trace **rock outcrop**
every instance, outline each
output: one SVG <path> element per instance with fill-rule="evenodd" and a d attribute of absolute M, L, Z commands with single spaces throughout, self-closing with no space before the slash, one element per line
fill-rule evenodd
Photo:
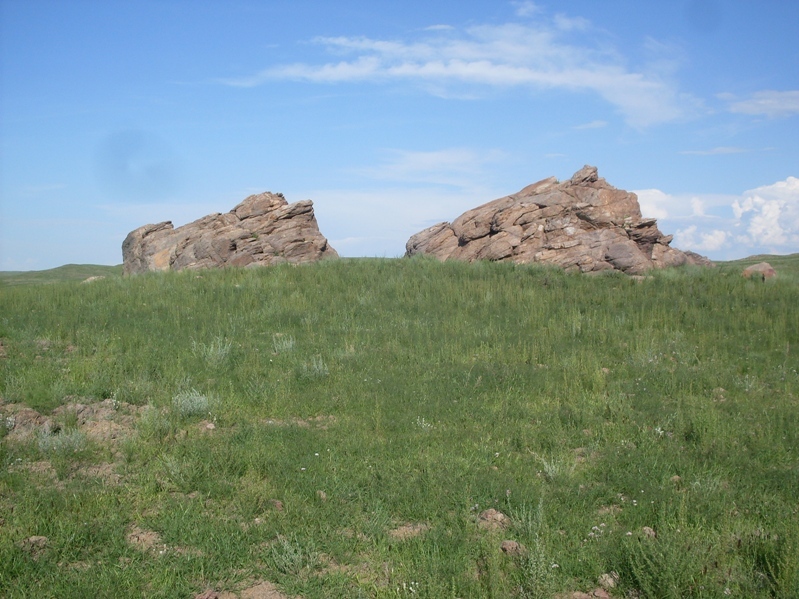
<path fill-rule="evenodd" d="M 442 260 L 483 260 L 551 264 L 588 273 L 615 269 L 635 276 L 651 269 L 688 264 L 709 264 L 708 260 L 696 254 L 683 252 L 669 246 L 672 237 L 660 233 L 654 218 L 642 218 L 637 196 L 633 193 L 617 189 L 598 176 L 596 167 L 586 166 L 567 181 L 560 182 L 553 177 L 528 186 L 517 193 L 493 201 L 466 212 L 450 223 L 439 223 L 412 236 L 406 244 L 406 255 L 430 254 Z"/>
<path fill-rule="evenodd" d="M 129 233 L 122 245 L 124 274 L 132 274 L 151 271 L 198 269 L 228 266 L 272 265 L 282 263 L 305 263 L 339 256 L 319 231 L 311 200 L 288 203 L 282 194 L 265 193 L 250 196 L 229 212 L 212 214 L 175 229 L 170 221 L 146 225 Z"/>

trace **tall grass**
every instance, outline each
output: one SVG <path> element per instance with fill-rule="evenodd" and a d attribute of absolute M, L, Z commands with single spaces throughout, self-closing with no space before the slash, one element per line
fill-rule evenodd
<path fill-rule="evenodd" d="M 63 404 L 89 404 L 112 398 L 136 420 L 121 437 L 81 444 L 78 452 L 56 449 L 67 437 L 19 437 L 5 424 L 0 447 L 0 595 L 14 597 L 71 595 L 187 597 L 207 589 L 238 590 L 261 578 L 303 597 L 532 597 L 595 588 L 602 574 L 618 573 L 614 595 L 648 597 L 799 597 L 799 523 L 796 499 L 799 495 L 799 318 L 799 281 L 788 275 L 766 283 L 743 280 L 733 267 L 658 272 L 640 283 L 620 275 L 590 278 L 551 269 L 488 263 L 463 264 L 413 260 L 341 260 L 300 267 L 170 273 L 33 287 L 22 285 L 0 289 L 0 336 L 7 357 L 0 359 L 0 395 L 5 417 L 22 404 L 48 417 Z M 126 540 L 132 525 L 159 534 L 160 550 L 145 551 Z M 506 528 L 483 528 L 477 515 L 491 507 L 509 516 Z M 123 484 L 84 474 L 105 464 L 113 467 Z M 515 558 L 499 551 L 502 540 L 517 540 L 527 551 Z M 48 537 L 47 546 L 35 554 L 20 543 L 35 534 Z M 40 464 L 57 460 L 55 481 Z"/>

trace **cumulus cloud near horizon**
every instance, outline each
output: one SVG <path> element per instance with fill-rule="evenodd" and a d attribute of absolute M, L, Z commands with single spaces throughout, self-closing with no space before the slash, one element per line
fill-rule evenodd
<path fill-rule="evenodd" d="M 713 259 L 733 259 L 754 254 L 786 254 L 799 252 L 799 178 L 790 176 L 784 180 L 743 192 L 739 195 L 715 195 L 711 194 L 687 195 L 674 195 L 655 189 L 637 191 L 643 215 L 657 218 L 659 227 L 665 233 L 674 233 L 673 245 L 680 249 L 706 253 Z"/>

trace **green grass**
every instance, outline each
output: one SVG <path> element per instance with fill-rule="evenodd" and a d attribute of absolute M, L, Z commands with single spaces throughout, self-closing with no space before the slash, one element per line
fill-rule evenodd
<path fill-rule="evenodd" d="M 207 589 L 238 591 L 265 579 L 278 584 L 289 597 L 541 597 L 596 588 L 602 574 L 618 573 L 615 597 L 799 597 L 799 318 L 799 256 L 771 260 L 781 276 L 765 282 L 743 280 L 739 263 L 658 272 L 640 283 L 619 274 L 592 278 L 551 269 L 488 263 L 462 264 L 423 259 L 340 260 L 299 267 L 166 273 L 0 289 L 0 412 L 0 597 L 130 596 L 190 597 Z M 481 526 L 479 514 L 490 507 L 508 516 L 503 529 Z M 42 415 L 28 436 L 21 434 L 23 405 Z M 526 550 L 515 557 L 499 551 L 502 540 L 517 540 Z M 150 546 L 136 542 L 140 530 L 154 536 Z M 36 535 L 48 538 L 41 548 L 25 542 Z"/>
<path fill-rule="evenodd" d="M 799 254 L 793 254 L 789 255 L 757 255 L 738 260 L 718 263 L 719 267 L 726 272 L 739 272 L 749 266 L 763 262 L 768 262 L 778 272 L 778 277 L 790 279 L 794 281 L 799 281 Z"/>
<path fill-rule="evenodd" d="M 78 281 L 83 281 L 91 277 L 122 277 L 122 266 L 82 265 L 71 264 L 52 269 L 39 271 L 0 271 L 0 289 L 4 286 L 48 284 L 57 282 Z"/>

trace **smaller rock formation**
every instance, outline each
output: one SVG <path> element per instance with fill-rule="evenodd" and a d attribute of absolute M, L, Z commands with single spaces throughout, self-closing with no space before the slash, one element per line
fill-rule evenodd
<path fill-rule="evenodd" d="M 170 221 L 140 227 L 129 233 L 122 245 L 124 274 L 132 274 L 151 271 L 198 269 L 228 266 L 272 265 L 285 262 L 304 263 L 339 256 L 320 233 L 310 200 L 288 203 L 282 194 L 265 193 L 250 196 L 226 214 L 212 214 L 175 229 Z"/>
<path fill-rule="evenodd" d="M 752 279 L 752 278 L 762 280 L 773 278 L 777 276 L 776 270 L 767 262 L 762 262 L 748 267 L 743 270 L 742 274 L 743 278 Z"/>
<path fill-rule="evenodd" d="M 595 272 L 615 269 L 635 276 L 651 269 L 688 264 L 710 264 L 709 260 L 693 253 L 685 253 L 669 246 L 673 237 L 662 234 L 657 227 L 655 219 L 642 217 L 636 194 L 614 188 L 598 176 L 596 167 L 586 166 L 567 181 L 559 182 L 553 177 L 528 186 L 517 193 L 493 201 L 466 212 L 450 223 L 440 223 L 412 236 L 406 245 L 406 256 L 417 254 L 431 254 L 442 260 L 482 260 L 553 264 L 572 271 Z"/>

